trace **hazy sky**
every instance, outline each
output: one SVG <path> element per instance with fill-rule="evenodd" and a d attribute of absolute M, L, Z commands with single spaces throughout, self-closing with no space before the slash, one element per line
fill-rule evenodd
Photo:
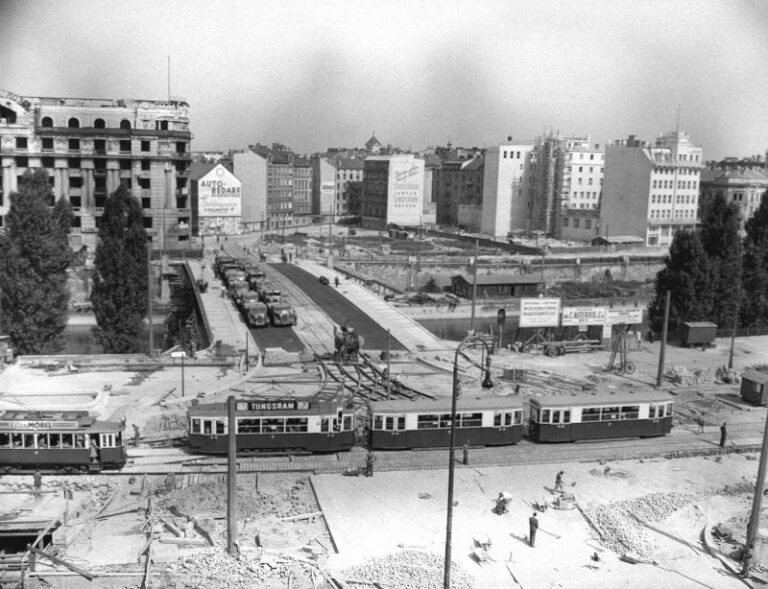
<path fill-rule="evenodd" d="M 240 148 L 250 143 L 280 141 L 303 153 L 331 146 L 361 146 L 374 130 L 382 143 L 418 149 L 431 145 L 483 146 L 501 142 L 508 136 L 526 140 L 551 129 L 565 134 L 590 135 L 597 143 L 633 135 L 650 140 L 675 126 L 678 103 L 681 107 L 680 127 L 704 148 L 705 159 L 763 153 L 768 146 L 768 4 L 762 0 L 722 1 L 695 0 L 453 1 L 376 0 L 250 1 L 0 1 L 0 88 L 26 96 L 53 96 L 162 99 L 167 96 L 167 55 L 171 56 L 171 94 L 185 97 L 190 104 L 194 150 Z"/>

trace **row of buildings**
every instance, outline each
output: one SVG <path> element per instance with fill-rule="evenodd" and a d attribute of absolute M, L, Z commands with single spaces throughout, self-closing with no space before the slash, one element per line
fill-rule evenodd
<path fill-rule="evenodd" d="M 19 179 L 28 169 L 48 169 L 55 198 L 68 198 L 74 210 L 72 247 L 93 249 L 104 200 L 123 183 L 144 207 L 146 225 L 156 249 L 173 250 L 197 246 L 199 236 L 292 228 L 323 218 L 359 214 L 365 227 L 384 229 L 391 224 L 403 226 L 438 225 L 505 240 L 520 235 L 545 235 L 566 240 L 591 241 L 596 237 L 633 236 L 649 246 L 668 245 L 676 229 L 696 225 L 702 203 L 719 193 L 739 206 L 744 220 L 754 212 L 768 186 L 768 177 L 762 167 L 729 160 L 714 168 L 705 166 L 702 150 L 681 130 L 662 134 L 652 143 L 630 137 L 603 146 L 587 137 L 566 137 L 553 133 L 528 141 L 508 140 L 486 148 L 437 147 L 413 154 L 383 144 L 373 135 L 362 148 L 335 148 L 306 158 L 279 144 L 257 144 L 225 154 L 192 154 L 188 103 L 179 97 L 163 101 L 24 97 L 0 90 L 0 228 L 9 209 L 8 194 L 17 189 Z"/>

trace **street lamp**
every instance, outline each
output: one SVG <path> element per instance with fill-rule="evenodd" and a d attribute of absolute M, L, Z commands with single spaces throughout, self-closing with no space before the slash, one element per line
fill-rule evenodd
<path fill-rule="evenodd" d="M 452 395 L 451 422 L 449 446 L 449 469 L 446 533 L 444 569 L 444 589 L 450 589 L 451 542 L 452 528 L 454 485 L 455 437 L 457 402 L 460 390 L 458 362 L 459 354 L 464 347 L 481 344 L 487 355 L 485 369 L 481 368 L 485 374 L 481 385 L 484 388 L 490 388 L 494 386 L 490 376 L 491 352 L 489 345 L 481 336 L 471 335 L 463 340 L 456 348 L 454 360 Z"/>
<path fill-rule="evenodd" d="M 185 389 L 184 366 L 184 361 L 187 356 L 186 351 L 180 351 L 176 352 L 171 352 L 171 357 L 175 359 L 175 358 L 179 358 L 181 361 L 181 398 L 185 397 Z"/>

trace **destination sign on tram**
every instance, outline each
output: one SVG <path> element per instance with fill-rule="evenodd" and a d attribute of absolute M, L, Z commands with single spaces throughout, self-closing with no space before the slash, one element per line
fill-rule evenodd
<path fill-rule="evenodd" d="M 47 421 L 43 420 L 39 421 L 5 420 L 0 420 L 0 430 L 73 430 L 78 429 L 79 425 L 77 421 Z"/>
<path fill-rule="evenodd" d="M 276 400 L 272 401 L 238 401 L 235 408 L 239 411 L 285 411 L 308 410 L 310 407 L 310 402 L 306 401 L 290 400 Z"/>

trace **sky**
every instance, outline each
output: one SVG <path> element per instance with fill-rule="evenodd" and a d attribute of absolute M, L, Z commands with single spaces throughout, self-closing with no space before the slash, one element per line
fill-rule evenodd
<path fill-rule="evenodd" d="M 431 0 L 132 1 L 0 0 L 0 89 L 27 96 L 165 99 L 168 94 L 168 55 L 171 63 L 171 94 L 188 100 L 194 151 L 240 149 L 255 143 L 281 142 L 300 153 L 312 153 L 332 146 L 361 147 L 374 131 L 381 143 L 416 150 L 444 144 L 484 147 L 513 139 L 528 140 L 551 131 L 604 143 L 632 135 L 651 141 L 661 133 L 679 128 L 704 149 L 704 159 L 765 154 L 768 145 L 768 4 L 762 0 L 570 0 Z"/>

